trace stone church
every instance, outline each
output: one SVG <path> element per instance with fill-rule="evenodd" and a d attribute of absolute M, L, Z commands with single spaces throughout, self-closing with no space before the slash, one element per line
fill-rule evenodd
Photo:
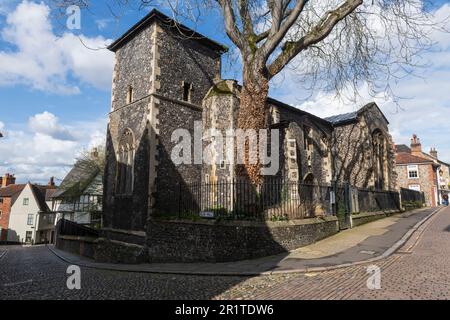
<path fill-rule="evenodd" d="M 176 195 L 181 185 L 204 181 L 215 182 L 233 178 L 234 170 L 227 163 L 210 165 L 194 164 L 175 165 L 171 159 L 171 152 L 175 145 L 171 138 L 174 130 L 182 128 L 194 135 L 194 126 L 196 122 L 202 123 L 203 130 L 212 128 L 223 130 L 234 128 L 239 107 L 239 96 L 240 88 L 236 81 L 221 79 L 221 56 L 228 50 L 224 46 L 174 21 L 157 10 L 153 11 L 108 47 L 115 53 L 112 94 L 112 107 L 109 117 L 107 140 L 107 165 L 105 173 L 104 202 L 104 226 L 111 229 L 145 232 L 151 219 L 159 213 L 175 211 L 177 206 Z M 280 169 L 276 175 L 294 182 L 326 185 L 335 180 L 341 183 L 347 182 L 356 187 L 389 190 L 396 189 L 395 156 L 387 120 L 375 103 L 371 103 L 354 112 L 323 119 L 274 99 L 268 99 L 267 108 L 270 127 L 280 129 Z"/>

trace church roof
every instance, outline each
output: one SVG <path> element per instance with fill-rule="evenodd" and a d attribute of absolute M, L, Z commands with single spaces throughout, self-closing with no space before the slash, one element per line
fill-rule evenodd
<path fill-rule="evenodd" d="M 159 11 L 154 8 L 150 13 L 132 27 L 124 34 L 110 45 L 108 49 L 114 52 L 116 51 L 131 39 L 133 38 L 133 36 L 152 23 L 157 20 L 170 28 L 176 29 L 175 30 L 188 38 L 190 38 L 202 43 L 213 50 L 221 54 L 228 51 L 227 47 L 215 41 L 210 39 L 190 28 L 178 22 Z"/>
<path fill-rule="evenodd" d="M 389 124 L 389 122 L 383 113 L 375 102 L 372 102 L 367 104 L 361 108 L 357 111 L 348 113 L 340 114 L 333 116 L 325 118 L 325 120 L 326 120 L 333 124 L 333 126 L 338 126 L 348 124 L 357 121 L 359 116 L 367 110 L 368 108 L 373 107 L 377 108 L 388 124 Z"/>
<path fill-rule="evenodd" d="M 358 113 L 359 112 L 352 112 L 350 113 L 340 114 L 326 118 L 324 119 L 332 123 L 333 125 L 337 125 L 351 122 L 357 119 Z"/>

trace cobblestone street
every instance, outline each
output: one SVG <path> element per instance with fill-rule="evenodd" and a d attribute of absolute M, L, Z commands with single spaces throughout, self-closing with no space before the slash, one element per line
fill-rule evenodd
<path fill-rule="evenodd" d="M 8 252 L 0 259 L 0 299 L 450 299 L 450 275 L 448 271 L 450 262 L 450 208 L 446 208 L 429 220 L 424 226 L 424 230 L 420 237 L 414 235 L 400 251 L 387 259 L 379 261 L 376 265 L 381 268 L 381 290 L 368 290 L 366 284 L 369 275 L 366 271 L 368 265 L 362 265 L 313 274 L 281 274 L 270 276 L 253 277 L 207 276 L 188 276 L 107 271 L 86 268 L 82 268 L 81 290 L 69 291 L 66 286 L 68 265 L 54 255 L 45 247 L 0 247 L 0 258 L 7 248 Z"/>
<path fill-rule="evenodd" d="M 367 281 L 370 275 L 366 272 L 369 265 L 363 265 L 334 270 L 321 273 L 279 276 L 275 278 L 258 279 L 254 278 L 246 281 L 235 288 L 221 295 L 221 299 L 450 299 L 450 276 L 449 272 L 450 258 L 450 208 L 446 208 L 432 218 L 425 227 L 423 234 L 417 239 L 413 236 L 401 250 L 387 259 L 381 261 L 375 264 L 381 269 L 381 290 L 368 290 Z"/>
<path fill-rule="evenodd" d="M 44 247 L 11 247 L 6 255 L 0 262 L 0 300 L 7 299 L 210 299 L 242 281 L 241 277 L 211 277 L 189 276 L 163 275 L 105 271 L 83 268 L 81 270 L 81 290 L 68 290 L 66 284 L 68 277 L 66 271 L 69 265 L 63 262 Z M 1 252 L 5 248 L 0 248 Z"/>

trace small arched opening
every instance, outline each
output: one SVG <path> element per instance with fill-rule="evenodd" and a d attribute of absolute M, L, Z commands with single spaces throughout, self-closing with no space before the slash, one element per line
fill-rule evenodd
<path fill-rule="evenodd" d="M 119 144 L 119 149 L 117 155 L 117 161 L 118 163 L 117 170 L 116 193 L 120 195 L 127 195 L 132 194 L 133 189 L 134 173 L 135 144 L 134 134 L 131 129 L 125 129 L 120 139 Z"/>

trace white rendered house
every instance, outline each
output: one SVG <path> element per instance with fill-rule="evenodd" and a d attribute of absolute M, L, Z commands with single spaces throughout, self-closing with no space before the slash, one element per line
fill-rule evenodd
<path fill-rule="evenodd" d="M 52 186 L 39 186 L 28 183 L 22 191 L 11 208 L 8 232 L 8 241 L 13 242 L 17 242 L 27 244 L 50 243 L 54 237 L 54 223 L 55 215 L 50 213 L 50 209 L 48 205 L 49 195 L 54 189 Z"/>

